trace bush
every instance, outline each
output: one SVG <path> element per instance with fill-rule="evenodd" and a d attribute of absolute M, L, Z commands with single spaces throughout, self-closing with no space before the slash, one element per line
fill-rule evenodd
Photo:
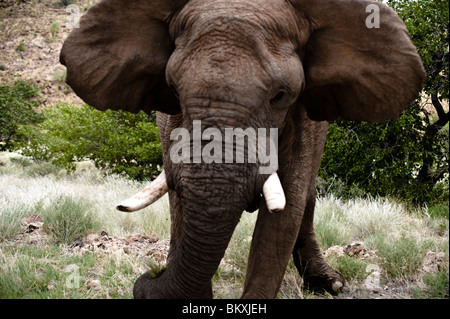
<path fill-rule="evenodd" d="M 441 134 L 435 141 L 435 152 L 429 153 L 424 147 L 422 141 L 426 130 L 419 105 L 415 105 L 407 110 L 399 119 L 381 123 L 350 122 L 338 121 L 330 125 L 326 144 L 319 172 L 321 180 L 319 184 L 319 193 L 323 193 L 323 189 L 339 190 L 338 196 L 349 197 L 353 194 L 360 195 L 362 191 L 373 196 L 394 196 L 412 202 L 418 203 L 431 202 L 444 197 L 448 192 L 448 188 L 441 186 L 442 178 L 436 183 L 417 178 L 425 157 L 434 157 L 436 175 L 441 175 L 448 179 L 448 175 L 441 174 L 446 170 L 448 171 L 448 136 Z M 335 183 L 329 181 L 338 181 L 337 188 Z"/>
<path fill-rule="evenodd" d="M 84 160 L 92 160 L 98 168 L 106 169 L 113 173 L 125 175 L 133 179 L 141 180 L 154 178 L 160 173 L 162 165 L 162 152 L 158 132 L 154 118 L 142 112 L 135 114 L 122 111 L 99 111 L 87 105 L 77 106 L 67 103 L 59 103 L 43 111 L 45 119 L 39 126 L 31 125 L 23 125 L 19 132 L 28 137 L 28 141 L 22 144 L 22 151 L 24 155 L 32 157 L 37 160 L 45 161 L 50 160 L 54 164 L 73 172 L 76 167 L 75 163 Z"/>
<path fill-rule="evenodd" d="M 331 266 L 337 271 L 344 277 L 346 281 L 362 281 L 369 275 L 365 272 L 368 265 L 366 262 L 357 258 L 346 255 L 342 256 L 338 256 L 335 254 L 331 254 L 327 259 Z"/>
<path fill-rule="evenodd" d="M 99 224 L 95 219 L 90 207 L 89 203 L 87 203 L 68 195 L 61 195 L 49 206 L 44 209 L 42 214 L 44 221 L 44 230 L 53 236 L 57 241 L 65 244 L 69 244 L 86 236 L 90 231 L 97 230 Z"/>
<path fill-rule="evenodd" d="M 411 278 L 415 274 L 422 264 L 424 257 L 424 251 L 422 246 L 415 238 L 402 234 L 400 238 L 389 241 L 386 238 L 380 237 L 377 244 L 378 256 L 380 259 L 380 264 L 382 268 L 390 278 L 405 279 Z"/>
<path fill-rule="evenodd" d="M 3 201 L 0 207 L 0 243 L 4 241 L 10 240 L 14 238 L 19 232 L 21 224 L 21 219 L 29 214 L 34 213 L 32 208 L 24 204 L 17 205 L 13 205 L 7 202 L 8 201 Z"/>
<path fill-rule="evenodd" d="M 35 99 L 39 94 L 39 90 L 34 84 L 20 80 L 18 80 L 13 85 L 9 85 L 8 82 L 3 82 L 0 86 L 0 151 L 13 150 L 14 148 L 14 143 L 18 142 L 25 137 L 17 131 L 20 124 L 35 124 L 41 122 L 44 118 L 35 109 L 39 102 Z"/>

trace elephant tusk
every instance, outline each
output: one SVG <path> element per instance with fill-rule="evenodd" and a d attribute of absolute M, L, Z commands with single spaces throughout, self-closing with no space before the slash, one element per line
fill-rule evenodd
<path fill-rule="evenodd" d="M 266 204 L 268 209 L 270 213 L 280 212 L 284 210 L 286 204 L 286 200 L 282 186 L 279 178 L 276 172 L 271 174 L 264 184 L 263 187 L 263 194 L 265 198 Z"/>
<path fill-rule="evenodd" d="M 150 205 L 156 201 L 164 195 L 168 191 L 168 187 L 164 170 L 163 170 L 159 176 L 147 187 L 141 191 L 130 198 L 125 200 L 116 206 L 117 210 L 125 212 L 133 212 L 144 208 Z"/>

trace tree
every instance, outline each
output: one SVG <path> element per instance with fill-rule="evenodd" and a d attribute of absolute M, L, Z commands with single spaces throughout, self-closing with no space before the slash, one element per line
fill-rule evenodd
<path fill-rule="evenodd" d="M 443 163 L 436 163 L 436 160 L 444 154 L 438 157 L 431 155 L 442 150 L 436 141 L 441 131 L 449 121 L 449 111 L 444 111 L 443 101 L 446 101 L 448 107 L 449 87 L 448 77 L 449 69 L 449 0 L 435 0 L 407 1 L 391 0 L 387 3 L 392 6 L 404 21 L 411 35 L 412 40 L 416 46 L 421 57 L 427 74 L 423 90 L 425 95 L 429 97 L 435 112 L 425 107 L 422 109 L 427 127 L 422 142 L 424 149 L 422 166 L 417 177 L 425 183 L 434 184 L 448 172 L 448 159 Z M 441 166 L 437 170 L 433 167 L 436 165 Z"/>
<path fill-rule="evenodd" d="M 18 80 L 13 85 L 9 85 L 7 82 L 3 82 L 0 86 L 0 151 L 11 151 L 14 147 L 14 143 L 25 137 L 18 132 L 18 126 L 21 124 L 33 124 L 38 123 L 44 119 L 35 109 L 39 102 L 35 99 L 39 94 L 38 88 L 33 84 L 22 80 Z"/>
<path fill-rule="evenodd" d="M 111 172 L 125 175 L 133 179 L 141 180 L 154 178 L 159 174 L 162 168 L 162 151 L 154 116 L 150 116 L 142 112 L 134 114 L 123 111 L 99 111 L 86 104 L 79 106 L 61 102 L 42 111 L 46 119 L 39 125 L 22 125 L 19 131 L 29 139 L 20 145 L 23 154 L 32 157 L 37 160 L 51 160 L 53 164 L 63 167 L 70 171 L 74 170 L 76 162 L 88 159 L 93 161 L 97 167 L 109 170 Z"/>

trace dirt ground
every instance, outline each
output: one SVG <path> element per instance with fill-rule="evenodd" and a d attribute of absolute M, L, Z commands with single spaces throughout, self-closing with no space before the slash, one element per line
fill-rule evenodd
<path fill-rule="evenodd" d="M 148 235 L 135 234 L 127 237 L 111 236 L 104 230 L 94 234 L 90 234 L 81 240 L 76 241 L 66 247 L 67 253 L 83 253 L 92 252 L 96 254 L 106 254 L 110 255 L 125 254 L 143 257 L 148 256 L 163 264 L 167 261 L 170 239 L 160 240 L 156 234 Z M 342 292 L 332 299 L 410 299 L 413 287 L 417 287 L 417 283 L 409 283 L 405 281 L 383 281 L 383 277 L 378 266 L 374 265 L 373 269 L 369 269 L 368 276 L 362 284 L 354 285 L 347 283 Z M 22 245 L 45 246 L 49 241 L 49 235 L 44 231 L 42 214 L 31 214 L 22 219 L 20 233 L 6 245 Z M 333 254 L 340 256 L 346 255 L 364 259 L 370 259 L 376 255 L 376 251 L 369 251 L 365 249 L 363 243 L 356 242 L 343 246 L 333 246 L 323 252 L 325 256 Z M 436 253 L 429 251 L 426 256 L 422 266 L 419 272 L 433 273 L 445 264 L 444 253 Z M 330 299 L 330 295 L 315 294 L 307 298 L 320 299 Z M 222 261 L 221 268 L 227 267 L 226 261 Z M 87 285 L 97 285 L 95 281 Z M 285 285 L 290 283 L 284 281 Z"/>
<path fill-rule="evenodd" d="M 65 74 L 65 67 L 59 63 L 59 54 L 64 40 L 71 31 L 66 20 L 70 17 L 61 1 L 4 1 L 0 2 L 0 79 L 12 81 L 19 78 L 32 81 L 37 84 L 41 92 L 41 98 L 44 106 L 52 104 L 57 101 L 71 101 L 78 104 L 82 102 L 64 82 Z M 87 3 L 94 1 L 79 1 L 80 4 Z"/>

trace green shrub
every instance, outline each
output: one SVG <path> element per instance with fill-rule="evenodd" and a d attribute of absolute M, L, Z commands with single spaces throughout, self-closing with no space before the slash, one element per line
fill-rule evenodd
<path fill-rule="evenodd" d="M 365 272 L 368 264 L 365 261 L 361 260 L 356 257 L 352 257 L 347 255 L 341 256 L 337 256 L 336 254 L 332 254 L 327 260 L 334 269 L 339 272 L 343 276 L 346 281 L 362 281 L 369 275 Z"/>
<path fill-rule="evenodd" d="M 0 242 L 10 240 L 14 238 L 19 232 L 21 225 L 21 219 L 30 214 L 36 213 L 40 213 L 37 207 L 30 207 L 27 205 L 22 203 L 18 204 L 12 204 L 7 201 L 3 201 L 0 207 Z"/>
<path fill-rule="evenodd" d="M 45 119 L 39 126 L 31 125 L 23 125 L 19 131 L 28 138 L 28 142 L 22 144 L 23 154 L 32 157 L 37 160 L 51 160 L 53 164 L 71 171 L 75 170 L 76 162 L 86 160 L 92 160 L 98 168 L 106 169 L 113 173 L 125 175 L 131 178 L 140 180 L 153 178 L 160 173 L 162 165 L 162 152 L 158 132 L 154 118 L 142 112 L 135 114 L 122 111 L 99 111 L 87 105 L 77 106 L 67 103 L 60 103 L 44 110 Z"/>
<path fill-rule="evenodd" d="M 375 196 L 392 196 L 416 203 L 432 202 L 442 198 L 448 197 L 448 186 L 445 190 L 445 183 L 439 186 L 442 178 L 438 180 L 424 180 L 417 177 L 426 156 L 433 156 L 435 165 L 430 173 L 448 179 L 448 175 L 442 173 L 448 169 L 448 136 L 440 133 L 433 141 L 435 149 L 431 154 L 423 147 L 422 140 L 426 130 L 419 105 L 417 105 L 408 109 L 399 119 L 381 123 L 350 122 L 338 121 L 330 125 L 325 148 L 319 172 L 320 180 L 318 190 L 320 194 L 325 189 L 341 197 L 350 198 L 365 193 Z"/>
<path fill-rule="evenodd" d="M 24 170 L 25 176 L 36 177 L 52 175 L 58 176 L 59 173 L 61 169 L 54 165 L 54 164 L 46 162 L 41 162 L 43 163 L 36 163 L 28 167 Z"/>
<path fill-rule="evenodd" d="M 377 254 L 380 259 L 380 265 L 387 275 L 392 278 L 405 279 L 411 278 L 415 274 L 422 264 L 424 257 L 424 252 L 423 248 L 416 238 L 410 237 L 402 234 L 400 238 L 387 240 L 385 237 L 379 237 L 377 245 Z"/>
<path fill-rule="evenodd" d="M 417 290 L 413 293 L 413 297 L 416 298 L 441 299 L 449 299 L 449 267 L 442 267 L 444 268 L 439 270 L 435 273 L 428 273 L 423 276 L 423 281 L 426 286 L 425 292 L 423 291 Z"/>
<path fill-rule="evenodd" d="M 60 0 L 60 4 L 64 6 L 68 6 L 68 5 L 77 3 L 77 0 Z"/>
<path fill-rule="evenodd" d="M 21 40 L 16 48 L 16 51 L 23 52 L 25 51 L 25 42 L 24 44 L 23 40 Z"/>
<path fill-rule="evenodd" d="M 44 228 L 45 231 L 53 236 L 56 241 L 65 244 L 69 244 L 86 236 L 91 231 L 96 231 L 99 227 L 99 223 L 95 218 L 89 203 L 84 202 L 80 199 L 75 198 L 69 195 L 61 195 L 43 210 Z"/>
<path fill-rule="evenodd" d="M 55 39 L 56 34 L 61 30 L 61 28 L 59 24 L 60 23 L 55 22 L 51 24 L 50 28 L 51 40 L 54 41 Z"/>
<path fill-rule="evenodd" d="M 35 109 L 39 102 L 35 99 L 39 94 L 38 88 L 33 84 L 22 80 L 18 80 L 12 86 L 7 82 L 3 82 L 0 86 L 0 151 L 12 150 L 15 148 L 15 144 L 26 137 L 18 132 L 18 126 L 22 124 L 35 124 L 41 122 L 44 118 Z"/>

